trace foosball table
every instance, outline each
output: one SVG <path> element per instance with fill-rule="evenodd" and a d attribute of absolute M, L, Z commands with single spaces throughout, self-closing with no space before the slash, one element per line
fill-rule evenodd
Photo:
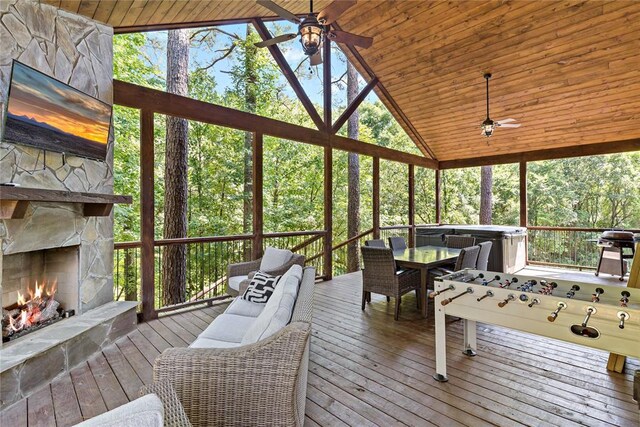
<path fill-rule="evenodd" d="M 640 359 L 640 289 L 584 283 L 562 280 L 547 280 L 535 277 L 466 269 L 435 279 L 435 290 L 429 296 L 435 299 L 436 370 L 435 379 L 442 382 L 447 381 L 446 370 L 446 342 L 445 315 L 455 316 L 463 319 L 463 353 L 469 356 L 476 356 L 476 322 L 488 323 L 586 346 Z"/>

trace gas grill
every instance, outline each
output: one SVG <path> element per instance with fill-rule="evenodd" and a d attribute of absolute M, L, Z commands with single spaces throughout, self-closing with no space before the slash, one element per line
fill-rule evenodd
<path fill-rule="evenodd" d="M 619 280 L 624 281 L 624 276 L 627 272 L 627 259 L 632 259 L 634 255 L 634 236 L 632 232 L 616 230 L 610 230 L 602 233 L 597 243 L 601 250 L 597 271 L 595 274 L 597 276 L 601 273 L 606 273 L 620 276 Z M 624 253 L 624 249 L 630 249 L 632 253 Z"/>

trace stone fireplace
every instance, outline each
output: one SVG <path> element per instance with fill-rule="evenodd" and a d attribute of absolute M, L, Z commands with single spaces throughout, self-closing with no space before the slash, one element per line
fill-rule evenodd
<path fill-rule="evenodd" d="M 54 201 L 42 197 L 25 201 L 19 216 L 7 216 L 1 208 L 0 227 L 0 306 L 5 307 L 16 302 L 18 292 L 23 293 L 36 280 L 56 280 L 62 305 L 67 310 L 75 310 L 76 315 L 2 345 L 0 349 L 0 410 L 34 392 L 42 385 L 87 359 L 92 354 L 131 330 L 136 323 L 135 302 L 113 302 L 113 217 L 108 210 L 98 213 L 81 200 L 88 195 L 113 195 L 113 134 L 109 138 L 107 158 L 105 162 L 51 152 L 43 156 L 42 150 L 3 141 L 0 133 L 0 183 L 16 183 L 19 189 L 53 193 L 65 196 Z M 31 0 L 5 0 L 0 3 L 0 110 L 4 115 L 13 59 L 17 60 L 105 102 L 112 105 L 113 77 L 112 28 L 86 18 Z"/>

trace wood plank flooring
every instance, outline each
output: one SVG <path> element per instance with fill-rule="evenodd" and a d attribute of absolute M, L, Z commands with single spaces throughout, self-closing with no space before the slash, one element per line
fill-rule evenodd
<path fill-rule="evenodd" d="M 419 318 L 414 295 L 403 297 L 400 321 L 393 321 L 393 301 L 387 303 L 384 297 L 376 295 L 363 313 L 360 308 L 360 274 L 355 273 L 317 284 L 313 325 L 306 411 L 306 426 L 387 426 L 400 425 L 423 426 L 640 426 L 640 414 L 632 396 L 632 374 L 640 365 L 637 360 L 630 359 L 623 374 L 609 373 L 606 369 L 607 353 L 490 325 L 478 324 L 478 356 L 471 358 L 462 355 L 462 322 L 448 318 L 448 383 L 438 384 L 431 377 L 435 369 L 434 351 L 433 308 L 430 303 L 428 320 Z M 227 303 L 173 315 L 140 325 L 130 334 L 29 397 L 17 403 L 0 414 L 0 426 L 69 426 L 116 407 L 136 397 L 139 387 L 152 381 L 152 360 L 166 348 L 187 345 L 226 307 Z"/>

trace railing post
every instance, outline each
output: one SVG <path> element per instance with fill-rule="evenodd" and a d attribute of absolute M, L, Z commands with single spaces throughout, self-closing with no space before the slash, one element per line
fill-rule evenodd
<path fill-rule="evenodd" d="M 141 114 L 141 213 L 141 272 L 142 288 L 141 292 L 142 302 L 142 318 L 146 321 L 158 317 L 155 308 L 155 271 L 154 234 L 154 112 L 142 109 Z"/>
<path fill-rule="evenodd" d="M 441 221 L 441 172 L 438 168 L 434 171 L 435 173 L 435 223 L 440 225 Z"/>
<path fill-rule="evenodd" d="M 252 152 L 253 182 L 253 244 L 252 259 L 257 259 L 262 256 L 263 238 L 264 234 L 263 225 L 263 140 L 263 134 L 259 133 L 253 133 L 253 140 Z"/>
<path fill-rule="evenodd" d="M 373 228 L 373 239 L 380 239 L 380 157 L 373 157 L 373 165 L 372 178 L 373 182 L 372 195 L 372 205 L 373 222 L 372 220 Z"/>
<path fill-rule="evenodd" d="M 332 255 L 332 198 L 332 147 L 325 147 L 324 150 L 324 227 L 325 231 L 324 248 L 324 271 L 326 279 L 329 280 L 332 278 L 333 270 Z"/>
<path fill-rule="evenodd" d="M 415 169 L 413 164 L 409 164 L 408 167 L 408 222 L 410 227 L 408 231 L 408 241 L 409 247 L 415 247 L 415 240 L 414 236 L 415 230 Z"/>

